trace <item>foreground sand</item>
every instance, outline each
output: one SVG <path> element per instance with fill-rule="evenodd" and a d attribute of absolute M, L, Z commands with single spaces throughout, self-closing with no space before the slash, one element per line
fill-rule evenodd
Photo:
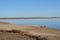
<path fill-rule="evenodd" d="M 60 30 L 56 30 L 57 29 L 47 28 L 47 27 L 42 27 L 42 26 L 27 26 L 27 25 L 17 25 L 17 24 L 2 23 L 2 24 L 0 23 L 0 31 L 2 31 L 0 32 L 0 40 L 40 40 L 41 39 L 41 40 L 60 40 Z M 1 38 L 3 38 L 1 39 Z M 39 38 L 41 38 L 39 39 Z M 43 38 L 43 39 L 42 39 Z"/>

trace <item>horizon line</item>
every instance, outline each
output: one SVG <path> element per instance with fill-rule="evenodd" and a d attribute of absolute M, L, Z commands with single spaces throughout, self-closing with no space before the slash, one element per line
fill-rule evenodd
<path fill-rule="evenodd" d="M 0 17 L 0 20 L 6 20 L 17 19 L 60 19 L 60 17 Z"/>

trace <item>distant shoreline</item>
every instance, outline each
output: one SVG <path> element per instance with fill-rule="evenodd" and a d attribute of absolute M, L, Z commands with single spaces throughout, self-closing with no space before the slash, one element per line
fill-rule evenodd
<path fill-rule="evenodd" d="M 60 17 L 0 17 L 0 20 L 6 20 L 17 19 L 60 19 Z"/>

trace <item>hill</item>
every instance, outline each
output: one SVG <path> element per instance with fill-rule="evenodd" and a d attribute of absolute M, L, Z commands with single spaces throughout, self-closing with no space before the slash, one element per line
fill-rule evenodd
<path fill-rule="evenodd" d="M 60 40 L 60 30 L 57 30 L 57 29 L 47 28 L 47 27 L 43 27 L 43 26 L 27 26 L 27 25 L 18 25 L 18 24 L 0 24 L 0 32 L 2 32 L 2 33 L 0 33 L 0 40 L 1 40 L 1 35 L 3 40 L 5 38 L 7 40 L 11 39 L 11 40 L 14 40 L 16 38 L 16 40 L 18 39 L 18 40 L 24 40 L 24 37 L 26 40 Z M 20 35 L 20 36 L 17 36 L 17 35 Z M 27 37 L 29 38 L 27 39 Z M 20 37 L 22 37 L 20 38 Z M 21 35 L 22 35 L 22 36 Z M 7 36 L 7 37 L 6 37 Z M 11 37 L 12 37 L 12 38 Z M 19 39 L 20 38 L 20 39 Z M 21 39 L 22 38 L 22 39 Z"/>

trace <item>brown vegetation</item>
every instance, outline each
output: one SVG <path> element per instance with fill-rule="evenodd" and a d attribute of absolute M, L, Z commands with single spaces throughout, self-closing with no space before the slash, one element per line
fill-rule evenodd
<path fill-rule="evenodd" d="M 22 25 L 10 24 L 1 24 L 0 27 L 0 40 L 60 40 L 60 30 L 58 30 L 54 29 L 41 26 L 42 27 L 38 26 L 30 26 Z"/>
<path fill-rule="evenodd" d="M 18 30 L 14 30 L 10 31 L 7 30 L 3 31 L 5 30 L 0 30 L 0 35 L 2 31 L 3 34 L 6 33 L 8 34 L 8 32 L 10 36 L 11 34 L 9 33 L 17 34 L 17 32 L 20 36 L 22 36 L 20 35 L 30 38 L 25 40 L 31 40 L 29 39 L 36 40 L 47 40 L 47 38 L 43 37 L 43 38 L 39 36 L 35 36 L 26 34 L 23 32 Z M 5 38 L 1 39 L 0 37 L 0 40 L 6 40 L 8 39 L 3 39 Z M 25 39 L 23 38 L 24 39 L 19 39 L 21 40 Z M 2 36 L 3 36 L 3 35 L 2 34 Z M 6 34 L 6 36 L 7 36 L 7 35 Z"/>

